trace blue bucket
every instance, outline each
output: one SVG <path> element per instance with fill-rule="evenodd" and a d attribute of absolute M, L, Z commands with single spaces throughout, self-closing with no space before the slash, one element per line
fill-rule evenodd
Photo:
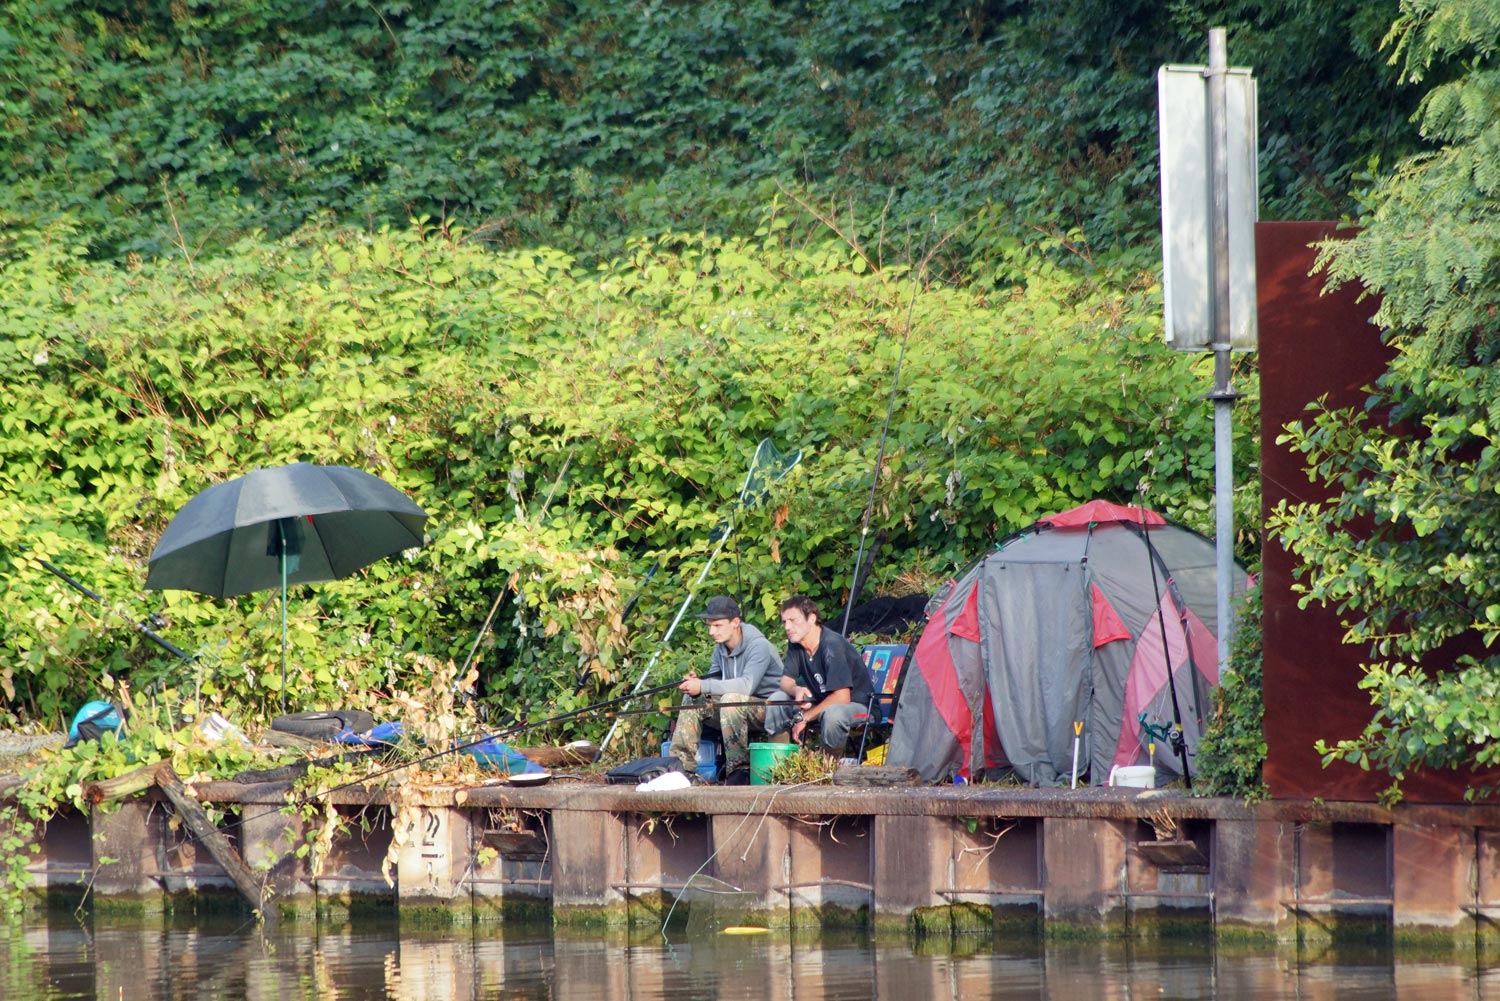
<path fill-rule="evenodd" d="M 709 783 L 717 780 L 717 743 L 710 740 L 702 740 L 699 745 L 695 773 Z M 661 746 L 661 756 L 666 757 L 671 757 L 671 741 L 664 741 Z"/>

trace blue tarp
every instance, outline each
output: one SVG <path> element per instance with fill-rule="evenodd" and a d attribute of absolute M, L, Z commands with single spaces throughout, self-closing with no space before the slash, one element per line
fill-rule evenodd
<path fill-rule="evenodd" d="M 505 743 L 494 737 L 490 737 L 474 742 L 455 742 L 460 752 L 473 758 L 482 766 L 508 774 L 538 773 L 545 770 Z M 336 735 L 333 740 L 340 743 L 372 747 L 396 746 L 404 737 L 404 727 L 400 721 L 379 724 L 361 734 L 346 730 Z"/>

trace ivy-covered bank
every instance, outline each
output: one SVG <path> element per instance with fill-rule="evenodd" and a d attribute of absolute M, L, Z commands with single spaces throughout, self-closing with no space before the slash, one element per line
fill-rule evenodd
<path fill-rule="evenodd" d="M 633 236 L 673 229 L 750 233 L 770 191 L 806 188 L 847 207 L 874 232 L 901 233 L 930 219 L 954 235 L 942 254 L 947 270 L 985 283 L 1005 274 L 1003 251 L 1038 231 L 1113 255 L 1154 248 L 1158 233 L 1155 72 L 1161 64 L 1203 61 L 1206 29 L 1227 26 L 1234 65 L 1254 66 L 1261 84 L 1264 217 L 1331 217 L 1350 209 L 1349 184 L 1374 158 L 1391 163 L 1417 140 L 1409 119 L 1419 94 L 1398 89 L 1380 44 L 1397 6 L 1357 0 L 1231 0 L 1169 5 L 1151 0 L 1073 0 L 1028 5 L 995 0 L 854 0 L 836 5 L 780 0 L 527 0 L 498 4 L 437 0 L 419 5 L 263 0 L 252 7 L 62 0 L 6 0 L 0 4 L 0 216 L 26 227 L 75 218 L 96 257 L 161 256 L 182 245 L 215 253 L 249 230 L 281 236 L 322 215 L 369 229 L 423 215 L 458 219 L 480 238 L 505 246 L 561 245 L 611 257 Z"/>

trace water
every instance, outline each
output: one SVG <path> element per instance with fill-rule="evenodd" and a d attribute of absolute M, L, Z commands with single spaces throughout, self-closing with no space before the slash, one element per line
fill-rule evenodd
<path fill-rule="evenodd" d="M 266 934 L 241 924 L 199 924 L 186 927 L 100 926 L 59 914 L 42 923 L 0 929 L 0 998 L 21 1001 L 166 1001 L 170 999 L 452 1001 L 491 999 L 746 999 L 750 1001 L 801 1001 L 851 999 L 1121 999 L 1500 999 L 1500 970 L 1481 966 L 1472 954 L 1439 959 L 1395 957 L 1387 950 L 1340 951 L 1215 949 L 1210 943 L 1001 941 L 979 938 L 928 946 L 908 942 L 875 946 L 864 936 L 806 938 L 779 933 L 751 936 L 708 935 L 670 944 L 655 934 L 477 927 L 439 932 L 400 931 L 394 923 L 363 922 L 331 930 L 299 926 Z"/>

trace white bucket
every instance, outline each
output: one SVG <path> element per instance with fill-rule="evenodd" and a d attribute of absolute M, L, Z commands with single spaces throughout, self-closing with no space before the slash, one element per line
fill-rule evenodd
<path fill-rule="evenodd" d="M 1108 782 L 1110 786 L 1145 788 L 1155 788 L 1155 765 L 1137 765 L 1135 766 L 1115 766 L 1111 769 Z"/>

